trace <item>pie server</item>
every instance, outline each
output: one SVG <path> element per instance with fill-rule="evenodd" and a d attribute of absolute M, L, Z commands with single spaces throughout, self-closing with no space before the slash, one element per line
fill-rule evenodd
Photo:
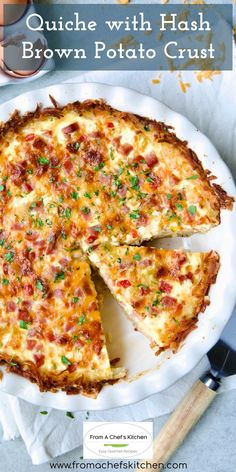
<path fill-rule="evenodd" d="M 210 370 L 197 380 L 191 389 L 177 406 L 153 442 L 153 457 L 152 462 L 163 464 L 167 463 L 169 459 L 176 449 L 180 446 L 184 439 L 203 414 L 215 397 L 218 389 L 220 387 L 222 378 L 231 375 L 236 374 L 236 307 L 222 334 L 220 339 L 212 349 L 208 353 L 208 357 L 211 366 Z M 141 470 L 151 470 L 145 468 Z"/>

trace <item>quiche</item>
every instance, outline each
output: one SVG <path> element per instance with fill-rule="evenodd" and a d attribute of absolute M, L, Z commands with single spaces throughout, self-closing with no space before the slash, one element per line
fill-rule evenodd
<path fill-rule="evenodd" d="M 199 312 L 203 311 L 209 302 L 207 295 L 211 284 L 215 282 L 219 266 L 219 255 L 213 251 L 205 253 L 195 252 L 185 252 L 181 250 L 167 250 L 141 246 L 113 246 L 106 243 L 94 248 L 90 253 L 91 262 L 99 269 L 100 274 L 115 297 L 122 306 L 137 330 L 141 332 L 151 340 L 153 348 L 159 352 L 168 348 L 176 350 L 188 333 L 196 327 Z"/>
<path fill-rule="evenodd" d="M 91 271 L 88 262 L 79 248 L 67 251 L 53 231 L 48 239 L 34 240 L 32 234 L 25 234 L 20 231 L 2 231 L 0 243 L 0 278 L 1 282 L 0 303 L 0 360 L 8 364 L 10 370 L 38 383 L 41 390 L 50 390 L 55 391 L 59 388 L 69 393 L 82 393 L 89 396 L 96 396 L 104 383 L 108 381 L 114 381 L 125 375 L 125 369 L 111 368 L 102 327 L 96 290 L 91 279 Z"/>
<path fill-rule="evenodd" d="M 220 209 L 231 209 L 233 201 L 203 168 L 194 152 L 163 123 L 113 109 L 101 100 L 89 100 L 82 103 L 77 102 L 60 107 L 51 96 L 52 106 L 48 108 L 37 107 L 35 111 L 22 115 L 16 111 L 6 123 L 0 124 L 0 361 L 8 363 L 8 368 L 37 382 L 41 390 L 55 390 L 60 388 L 66 391 L 96 395 L 104 382 L 112 382 L 125 375 L 124 369 L 111 368 L 106 348 L 95 288 L 91 279 L 90 266 L 86 254 L 99 257 L 105 250 L 104 244 L 112 245 L 110 254 L 106 251 L 106 263 L 118 251 L 125 251 L 119 245 L 136 245 L 155 237 L 183 235 L 206 231 L 220 223 Z M 186 312 L 186 307 L 176 309 L 179 314 L 171 318 L 175 308 L 169 306 L 159 320 L 167 329 L 160 334 L 153 324 L 153 341 L 161 346 L 173 346 L 195 322 L 209 284 L 208 272 L 218 257 L 212 253 L 204 256 L 187 254 L 186 258 L 193 264 L 193 288 L 187 274 L 187 264 L 182 267 L 187 278 L 182 285 L 181 297 L 192 297 L 192 309 Z M 152 323 L 152 312 L 160 310 L 162 304 L 155 307 L 155 298 L 149 315 L 141 307 L 134 309 L 143 316 L 142 327 Z M 196 260 L 200 263 L 200 274 L 205 266 L 205 278 L 198 296 L 193 295 L 198 277 Z M 127 296 L 131 289 L 120 286 L 121 297 Z M 175 294 L 170 293 L 164 301 L 174 304 Z M 169 262 L 175 264 L 175 252 Z M 101 266 L 102 272 L 106 264 Z"/>

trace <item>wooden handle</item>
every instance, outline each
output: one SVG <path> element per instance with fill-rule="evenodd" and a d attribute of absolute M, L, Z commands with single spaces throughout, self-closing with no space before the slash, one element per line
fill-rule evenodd
<path fill-rule="evenodd" d="M 165 464 L 173 453 L 181 444 L 191 429 L 197 422 L 213 400 L 216 394 L 216 392 L 207 387 L 200 379 L 193 386 L 176 408 L 167 421 L 154 441 L 153 446 L 153 459 L 148 462 Z M 145 468 L 143 471 L 150 470 Z"/>

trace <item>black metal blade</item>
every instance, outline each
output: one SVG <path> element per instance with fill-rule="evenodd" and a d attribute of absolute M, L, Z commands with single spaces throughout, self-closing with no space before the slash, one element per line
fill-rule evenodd
<path fill-rule="evenodd" d="M 208 356 L 211 366 L 211 372 L 214 376 L 218 378 L 224 376 L 236 374 L 236 307 L 221 336 L 221 338 L 212 349 L 208 352 Z"/>

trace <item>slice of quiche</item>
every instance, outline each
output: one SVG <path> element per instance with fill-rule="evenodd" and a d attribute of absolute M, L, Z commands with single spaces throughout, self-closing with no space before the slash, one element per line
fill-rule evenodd
<path fill-rule="evenodd" d="M 176 350 L 181 342 L 192 329 L 196 328 L 199 312 L 203 311 L 209 303 L 208 292 L 211 284 L 215 282 L 219 266 L 219 257 L 216 252 L 200 253 L 185 252 L 181 250 L 167 250 L 150 247 L 113 246 L 109 244 L 103 244 L 93 249 L 89 256 L 92 262 L 99 270 L 100 274 L 115 297 L 122 306 L 135 327 L 152 341 L 152 347 L 160 351 L 169 348 Z"/>
<path fill-rule="evenodd" d="M 53 245 L 53 233 L 50 241 L 24 239 L 19 231 L 14 231 L 9 234 L 2 230 L 0 237 L 0 361 L 6 363 L 9 370 L 24 376 L 37 383 L 42 391 L 62 389 L 68 393 L 81 393 L 95 397 L 104 383 L 116 380 L 126 374 L 122 368 L 111 368 L 105 342 L 105 338 L 101 322 L 97 297 L 94 285 L 91 279 L 90 267 L 84 255 L 78 250 L 67 251 L 61 244 Z"/>
<path fill-rule="evenodd" d="M 16 112 L 8 122 L 0 127 L 0 170 L 1 200 L 4 205 L 0 209 L 0 225 L 9 229 L 19 224 L 38 232 L 45 226 L 66 226 L 74 239 L 86 249 L 90 246 L 108 241 L 117 244 L 139 244 L 143 241 L 156 237 L 179 235 L 189 235 L 196 232 L 204 232 L 220 223 L 220 209 L 232 207 L 233 199 L 213 181 L 192 150 L 172 132 L 171 128 L 162 123 L 113 109 L 100 100 L 78 102 L 61 107 L 42 109 L 38 107 L 36 111 L 22 117 Z"/>

